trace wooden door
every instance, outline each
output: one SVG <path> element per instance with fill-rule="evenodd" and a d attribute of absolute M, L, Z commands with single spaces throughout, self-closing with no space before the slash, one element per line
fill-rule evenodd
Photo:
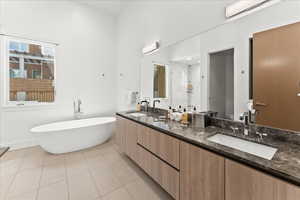
<path fill-rule="evenodd" d="M 253 41 L 253 91 L 254 107 L 258 112 L 256 118 L 256 123 L 262 125 L 291 130 L 300 131 L 300 125 L 299 121 L 300 117 L 300 49 L 300 23 L 293 24 L 277 28 L 254 34 Z"/>
<path fill-rule="evenodd" d="M 225 190 L 226 196 L 226 200 L 276 200 L 276 184 L 275 179 L 269 176 L 250 168 L 230 160 L 226 160 L 225 167 L 226 183 L 225 181 L 226 192 Z M 284 198 L 280 200 L 285 200 Z"/>
<path fill-rule="evenodd" d="M 215 154 L 202 149 L 187 143 L 181 141 L 180 148 L 180 200 L 224 200 L 224 158 Z"/>

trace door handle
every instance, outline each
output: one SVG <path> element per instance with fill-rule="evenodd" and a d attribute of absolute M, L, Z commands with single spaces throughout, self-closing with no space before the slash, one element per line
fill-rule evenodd
<path fill-rule="evenodd" d="M 262 102 L 257 102 L 256 101 L 255 106 L 259 106 L 266 107 L 268 105 Z"/>

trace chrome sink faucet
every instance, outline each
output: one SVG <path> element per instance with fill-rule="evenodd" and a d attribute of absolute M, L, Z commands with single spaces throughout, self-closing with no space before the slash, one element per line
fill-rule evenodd
<path fill-rule="evenodd" d="M 236 132 L 240 129 L 237 127 L 232 126 L 230 127 L 234 135 L 236 135 Z"/>
<path fill-rule="evenodd" d="M 250 135 L 249 134 L 249 113 L 247 112 L 245 112 L 240 115 L 240 120 L 243 120 L 244 124 L 244 133 L 242 133 L 246 136 Z"/>
<path fill-rule="evenodd" d="M 142 106 L 143 103 L 145 103 L 146 107 L 146 112 L 148 112 L 150 102 L 146 100 L 144 100 L 140 102 Z"/>
<path fill-rule="evenodd" d="M 258 140 L 261 141 L 264 139 L 262 138 L 268 136 L 268 134 L 267 133 L 263 133 L 256 131 L 255 134 L 259 136 Z"/>
<path fill-rule="evenodd" d="M 78 100 L 74 100 L 73 103 L 74 118 L 77 119 L 81 119 L 83 114 L 81 107 L 82 103 L 81 99 L 76 99 Z"/>

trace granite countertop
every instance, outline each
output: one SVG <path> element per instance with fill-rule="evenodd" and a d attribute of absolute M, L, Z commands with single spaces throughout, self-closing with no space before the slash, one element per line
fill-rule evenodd
<path fill-rule="evenodd" d="M 10 149 L 8 147 L 0 147 L 0 158 Z"/>
<path fill-rule="evenodd" d="M 241 163 L 271 175 L 289 182 L 298 186 L 300 186 L 300 144 L 294 143 L 267 138 L 267 145 L 274 147 L 278 149 L 272 160 L 267 160 L 248 153 L 244 152 L 228 147 L 212 142 L 208 141 L 207 138 L 221 132 L 225 134 L 232 135 L 232 131 L 215 127 L 208 127 L 204 129 L 194 128 L 188 126 L 184 126 L 177 122 L 166 120 L 168 121 L 159 121 L 155 120 L 157 116 L 152 113 L 144 113 L 147 115 L 143 117 L 134 117 L 127 112 L 118 112 L 117 115 L 118 115 L 157 130 L 164 133 L 182 140 L 218 154 L 225 157 Z"/>

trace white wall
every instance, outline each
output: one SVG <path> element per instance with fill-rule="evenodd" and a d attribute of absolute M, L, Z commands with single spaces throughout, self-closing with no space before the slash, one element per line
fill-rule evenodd
<path fill-rule="evenodd" d="M 200 106 L 201 104 L 201 92 L 202 94 L 201 87 L 201 79 L 200 75 L 201 69 L 201 65 L 199 64 L 195 64 L 197 65 L 193 65 L 189 68 L 191 68 L 191 75 L 190 79 L 193 87 L 193 90 L 191 96 L 191 105 L 196 107 L 197 110 L 201 110 Z"/>
<path fill-rule="evenodd" d="M 197 58 L 199 58 L 200 54 L 200 36 L 196 36 L 196 37 L 189 38 L 188 40 L 181 41 L 166 47 L 164 48 L 167 49 L 170 51 L 170 60 L 182 60 L 188 57 Z"/>
<path fill-rule="evenodd" d="M 34 108 L 1 108 L 1 127 L 2 143 L 14 147 L 21 147 L 35 144 L 33 138 L 29 131 L 32 127 L 40 124 L 67 119 L 73 118 L 73 107 L 72 102 L 74 97 L 80 97 L 83 101 L 83 108 L 86 115 L 113 115 L 116 105 L 115 57 L 116 49 L 116 19 L 91 7 L 69 2 L 49 1 L 4 1 L 1 5 L 1 31 L 7 34 L 16 35 L 37 40 L 48 41 L 59 43 L 57 50 L 57 72 L 56 87 L 57 93 L 55 106 Z M 104 73 L 105 77 L 99 76 Z"/>
<path fill-rule="evenodd" d="M 175 63 L 173 63 L 169 65 L 170 67 L 171 77 L 170 75 L 171 85 L 171 95 L 172 101 L 170 102 L 173 109 L 174 108 L 178 108 L 180 104 L 182 107 L 183 108 L 187 108 L 188 102 L 187 86 L 188 80 L 188 69 L 187 65 Z M 163 107 L 166 108 L 168 107 Z"/>

